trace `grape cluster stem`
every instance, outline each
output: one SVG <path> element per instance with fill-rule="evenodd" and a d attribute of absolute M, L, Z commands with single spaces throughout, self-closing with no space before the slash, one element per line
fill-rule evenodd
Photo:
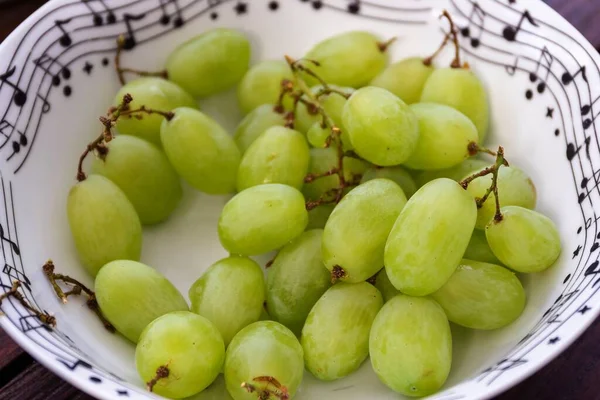
<path fill-rule="evenodd" d="M 85 294 L 88 298 L 86 302 L 87 307 L 95 313 L 102 323 L 106 330 L 112 333 L 116 332 L 115 328 L 104 316 L 101 311 L 96 299 L 95 292 L 90 289 L 78 280 L 66 275 L 55 273 L 55 267 L 52 260 L 48 260 L 42 267 L 44 273 L 56 294 L 63 304 L 66 304 L 69 296 L 78 296 Z M 59 281 L 70 286 L 70 290 L 65 292 L 58 284 Z"/>
<path fill-rule="evenodd" d="M 289 400 L 290 396 L 287 388 L 280 383 L 277 379 L 271 376 L 260 376 L 253 378 L 253 381 L 259 383 L 265 383 L 264 387 L 258 387 L 258 385 L 246 382 L 242 382 L 241 387 L 249 393 L 256 393 L 258 400 L 269 400 L 273 399 L 282 400 Z M 268 386 L 274 387 L 272 389 Z"/>
<path fill-rule="evenodd" d="M 451 39 L 454 46 L 455 55 L 453 60 L 451 63 L 451 68 L 469 68 L 468 63 L 462 63 L 460 56 L 460 46 L 458 36 L 458 31 L 454 22 L 450 14 L 447 10 L 444 10 L 439 18 L 441 19 L 446 18 L 450 25 L 450 30 L 445 36 L 441 44 L 437 50 L 430 56 L 423 59 L 423 64 L 427 66 L 431 66 L 434 60 L 441 52 L 446 46 Z"/>
<path fill-rule="evenodd" d="M 12 297 L 16 299 L 24 308 L 32 312 L 41 322 L 47 326 L 52 327 L 56 327 L 56 318 L 45 311 L 43 312 L 39 310 L 34 307 L 26 300 L 24 296 L 19 290 L 22 286 L 22 282 L 18 280 L 13 281 L 11 289 L 0 296 L 0 306 L 3 300 L 7 298 Z M 1 311 L 0 315 L 2 315 Z"/>
<path fill-rule="evenodd" d="M 168 378 L 170 374 L 170 371 L 168 367 L 163 365 L 157 368 L 155 377 L 150 380 L 146 385 L 148 391 L 152 392 L 154 387 L 158 382 L 161 379 Z"/>
<path fill-rule="evenodd" d="M 131 118 L 142 119 L 145 114 L 150 115 L 154 114 L 163 116 L 165 119 L 170 120 L 174 117 L 174 113 L 170 111 L 165 111 L 148 108 L 143 105 L 136 109 L 130 109 L 130 104 L 134 98 L 129 94 L 125 94 L 121 102 L 118 106 L 109 108 L 106 116 L 98 117 L 103 127 L 101 134 L 95 139 L 87 145 L 85 150 L 79 158 L 78 167 L 76 178 L 80 182 L 86 180 L 87 176 L 83 170 L 83 163 L 88 154 L 95 151 L 101 159 L 105 159 L 108 152 L 106 144 L 114 138 L 113 129 L 119 118 Z"/>
<path fill-rule="evenodd" d="M 121 85 L 126 85 L 125 76 L 124 78 L 125 73 L 131 73 L 139 76 L 148 77 L 159 77 L 164 79 L 168 79 L 168 74 L 167 70 L 155 71 L 147 71 L 130 68 L 122 67 L 121 64 L 121 58 L 125 45 L 126 40 L 124 35 L 120 35 L 117 39 L 117 48 L 115 56 L 115 67 L 119 81 Z"/>

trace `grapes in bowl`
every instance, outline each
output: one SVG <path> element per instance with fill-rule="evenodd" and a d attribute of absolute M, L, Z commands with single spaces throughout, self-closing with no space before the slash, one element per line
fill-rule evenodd
<path fill-rule="evenodd" d="M 523 4 L 486 0 L 368 1 L 55 1 L 43 6 L 0 46 L 1 173 L 4 210 L 0 223 L 4 266 L 0 273 L 1 325 L 17 342 L 52 371 L 98 398 L 291 399 L 390 399 L 427 396 L 433 399 L 479 399 L 492 397 L 538 370 L 575 340 L 597 315 L 598 234 L 596 213 L 598 148 L 595 122 L 600 74 L 598 56 L 578 33 L 540 1 Z"/>

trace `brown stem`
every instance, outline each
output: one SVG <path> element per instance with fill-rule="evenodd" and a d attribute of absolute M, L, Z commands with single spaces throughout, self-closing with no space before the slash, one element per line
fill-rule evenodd
<path fill-rule="evenodd" d="M 58 297 L 63 303 L 67 303 L 68 296 L 73 295 L 81 295 L 83 292 L 88 298 L 86 302 L 87 307 L 95 313 L 102 323 L 105 328 L 113 334 L 116 330 L 113 325 L 105 318 L 100 309 L 96 299 L 95 292 L 79 281 L 66 275 L 55 273 L 55 267 L 52 260 L 48 260 L 42 267 L 44 273 Z M 59 280 L 65 284 L 70 285 L 71 289 L 70 291 L 64 292 L 58 283 Z"/>
<path fill-rule="evenodd" d="M 394 43 L 397 39 L 396 37 L 393 37 L 388 40 L 384 42 L 378 42 L 377 44 L 378 48 L 382 53 L 386 51 L 389 47 L 390 45 Z"/>
<path fill-rule="evenodd" d="M 256 393 L 259 400 L 268 400 L 272 399 L 285 400 L 289 400 L 290 397 L 288 389 L 284 386 L 275 378 L 271 376 L 258 376 L 253 379 L 253 382 L 259 383 L 263 383 L 262 387 L 260 387 L 256 384 L 252 384 L 248 382 L 242 382 L 241 387 L 245 389 L 249 393 Z"/>
<path fill-rule="evenodd" d="M 156 375 L 148 382 L 146 384 L 147 390 L 151 392 L 152 392 L 154 387 L 159 380 L 163 379 L 168 377 L 170 373 L 168 366 L 159 366 L 156 371 Z"/>
<path fill-rule="evenodd" d="M 137 109 L 131 110 L 127 110 L 120 113 L 120 117 L 140 117 L 141 120 L 141 114 L 146 114 L 150 115 L 155 114 L 162 116 L 169 121 L 173 119 L 175 115 L 172 111 L 165 111 L 148 108 L 144 106 L 142 106 Z"/>
<path fill-rule="evenodd" d="M 450 39 L 451 35 L 449 34 L 450 33 L 446 34 L 444 39 L 440 46 L 438 48 L 432 55 L 428 57 L 423 59 L 423 64 L 427 66 L 431 66 L 433 62 L 433 61 L 445 47 Z"/>
<path fill-rule="evenodd" d="M 316 174 L 307 174 L 304 179 L 304 183 L 310 183 L 317 179 L 333 175 L 336 175 L 338 172 L 338 168 L 334 168 L 330 170 L 322 173 Z"/>
<path fill-rule="evenodd" d="M 119 81 L 121 85 L 125 85 L 126 83 L 124 76 L 125 73 L 132 73 L 141 76 L 146 77 L 150 76 L 155 77 L 159 77 L 164 79 L 168 79 L 168 74 L 167 70 L 155 71 L 147 71 L 130 68 L 125 68 L 121 67 L 121 59 L 122 53 L 124 49 L 126 40 L 124 35 L 120 35 L 117 39 L 117 48 L 115 56 L 115 67 L 118 77 Z"/>
<path fill-rule="evenodd" d="M 451 35 L 452 39 L 455 49 L 455 56 L 451 64 L 451 68 L 462 68 L 463 66 L 460 59 L 460 46 L 458 38 L 458 32 L 456 28 L 453 20 L 450 13 L 445 9 L 439 19 L 446 18 L 449 22 L 450 26 L 450 30 L 449 35 Z"/>
<path fill-rule="evenodd" d="M 42 312 L 31 305 L 30 304 L 19 290 L 23 282 L 17 280 L 13 282 L 11 289 L 0 296 L 0 306 L 3 300 L 9 297 L 13 297 L 25 308 L 30 311 L 44 324 L 51 327 L 56 327 L 56 318 L 53 316 L 45 312 Z"/>
<path fill-rule="evenodd" d="M 335 265 L 332 270 L 331 273 L 331 282 L 334 283 L 343 278 L 346 277 L 346 273 L 344 269 L 340 266 L 339 265 Z"/>

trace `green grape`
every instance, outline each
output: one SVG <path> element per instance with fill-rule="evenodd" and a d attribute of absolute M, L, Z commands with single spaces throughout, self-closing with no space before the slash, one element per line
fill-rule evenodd
<path fill-rule="evenodd" d="M 457 165 L 453 167 L 439 170 L 423 171 L 419 171 L 415 178 L 418 188 L 435 179 L 442 178 L 448 178 L 458 182 L 471 173 L 490 166 L 493 162 L 489 162 L 475 158 L 468 158 Z"/>
<path fill-rule="evenodd" d="M 472 235 L 466 250 L 463 257 L 467 259 L 488 263 L 500 265 L 502 264 L 498 259 L 493 253 L 488 243 L 485 235 L 485 231 L 477 229 L 475 229 Z"/>
<path fill-rule="evenodd" d="M 308 174 L 314 174 L 315 175 L 322 174 L 337 167 L 338 159 L 337 150 L 332 147 L 328 148 L 312 148 L 309 150 L 310 154 L 310 159 L 308 171 Z M 302 191 L 306 198 L 307 199 L 316 200 L 329 191 L 335 188 L 339 187 L 339 177 L 336 175 L 331 175 L 316 179 L 312 182 L 304 184 Z"/>
<path fill-rule="evenodd" d="M 173 311 L 188 311 L 188 305 L 183 297 L 171 282 L 156 270 L 137 261 L 118 260 L 109 263 L 102 267 L 96 276 L 95 285 L 96 299 L 104 315 L 120 333 L 132 342 L 137 342 L 142 332 L 150 322 L 163 315 Z"/>
<path fill-rule="evenodd" d="M 382 295 L 385 303 L 391 299 L 395 296 L 400 293 L 392 284 L 390 281 L 384 267 L 376 276 L 375 287 L 379 290 Z"/>
<path fill-rule="evenodd" d="M 515 321 L 521 314 L 525 306 L 526 300 L 525 292 L 521 283 L 515 274 L 507 269 L 497 265 L 464 259 L 454 273 L 442 288 L 432 294 L 432 298 L 441 305 L 450 321 L 469 328 L 489 330 L 501 328 Z"/>
<path fill-rule="evenodd" d="M 497 183 L 501 206 L 515 205 L 531 209 L 535 208 L 537 198 L 535 185 L 529 176 L 519 168 L 513 166 L 507 167 L 502 166 L 499 170 Z M 476 228 L 481 229 L 485 229 L 486 225 L 492 220 L 496 211 L 495 202 L 495 196 L 492 192 L 488 198 L 478 210 Z M 482 198 L 492 183 L 492 175 L 490 174 L 476 179 L 469 184 L 467 191 L 475 198 Z M 475 172 L 473 172 L 466 175 L 471 175 Z"/>
<path fill-rule="evenodd" d="M 245 116 L 236 129 L 234 139 L 243 154 L 257 138 L 270 127 L 277 126 L 284 126 L 286 123 L 285 119 L 283 115 L 274 111 L 274 105 L 261 105 Z"/>
<path fill-rule="evenodd" d="M 268 129 L 254 141 L 243 155 L 237 174 L 237 190 L 241 191 L 250 187 L 266 183 L 279 183 L 288 185 L 298 189 L 302 188 L 308 170 L 310 158 L 309 148 L 304 135 L 292 129 L 275 126 Z"/>
<path fill-rule="evenodd" d="M 335 124 L 343 130 L 342 125 L 342 114 L 343 108 L 347 100 L 345 97 L 337 93 L 332 93 L 328 94 L 322 95 L 319 98 L 319 102 L 328 116 L 332 119 Z M 297 107 L 295 118 L 296 129 L 301 132 L 307 132 L 317 122 L 322 123 L 322 116 L 315 109 L 310 111 L 305 104 L 299 103 Z M 345 94 L 350 95 L 354 92 L 353 88 L 330 85 L 330 88 L 340 91 Z M 323 87 L 322 85 L 316 85 L 311 88 L 311 91 L 315 96 L 319 94 Z"/>
<path fill-rule="evenodd" d="M 410 58 L 391 64 L 376 77 L 371 81 L 370 86 L 380 87 L 391 92 L 408 104 L 419 103 L 422 92 L 426 82 L 434 70 L 434 67 L 425 65 L 422 58 L 414 57 L 416 58 Z"/>
<path fill-rule="evenodd" d="M 561 246 L 559 232 L 554 222 L 542 214 L 519 206 L 506 206 L 501 208 L 502 217 L 500 221 L 492 220 L 486 228 L 485 233 L 490 247 L 495 255 L 508 267 L 516 271 L 524 273 L 540 272 L 550 267 L 558 258 L 561 252 Z"/>
<path fill-rule="evenodd" d="M 267 272 L 267 309 L 273 318 L 287 327 L 299 336 L 306 319 L 313 306 L 331 285 L 329 273 L 323 263 L 321 256 L 321 241 L 323 231 L 319 229 L 307 231 L 282 248 L 277 255 L 273 263 Z"/>
<path fill-rule="evenodd" d="M 203 33 L 179 45 L 170 55 L 166 63 L 166 68 L 170 80 L 176 83 L 196 97 L 206 97 L 230 88 L 240 81 L 248 69 L 250 59 L 251 47 L 247 38 L 241 33 L 235 30 L 223 28 L 217 28 Z"/>
<path fill-rule="evenodd" d="M 259 394 L 265 399 L 286 398 L 293 398 L 303 378 L 304 367 L 302 347 L 292 332 L 284 326 L 276 322 L 270 321 L 261 321 L 249 325 L 237 334 L 227 349 L 225 363 L 224 373 L 227 390 L 234 400 L 257 400 Z M 270 393 L 278 393 L 285 396 L 271 396 Z M 266 381 L 271 378 L 272 382 Z M 253 393 L 248 391 L 254 389 Z"/>
<path fill-rule="evenodd" d="M 442 308 L 433 300 L 427 297 L 412 297 L 400 294 L 388 301 L 383 307 L 375 319 L 370 333 L 369 346 L 372 367 L 382 382 L 393 390 L 407 396 L 426 396 L 434 393 L 441 388 L 448 376 L 452 361 L 452 338 L 449 322 Z"/>
<path fill-rule="evenodd" d="M 266 104 L 273 104 L 277 103 L 281 90 L 281 84 L 282 80 L 292 80 L 293 76 L 292 72 L 287 62 L 283 60 L 266 60 L 252 67 L 244 76 L 237 88 L 237 94 L 238 102 L 243 113 L 247 114 L 259 106 Z M 286 108 L 290 108 L 291 104 L 291 100 L 288 95 L 285 99 L 287 101 Z"/>
<path fill-rule="evenodd" d="M 159 395 L 177 399 L 187 397 L 200 392 L 210 385 L 219 375 L 225 359 L 225 346 L 217 328 L 206 318 L 187 311 L 176 311 L 161 316 L 150 323 L 144 330 L 136 347 L 135 357 L 136 367 L 140 377 L 148 386 L 151 391 Z M 168 376 L 162 376 L 161 371 L 168 371 Z"/>
<path fill-rule="evenodd" d="M 179 108 L 174 111 L 174 116 L 170 121 L 164 120 L 161 129 L 161 138 L 166 155 L 178 174 L 193 187 L 208 194 L 226 194 L 235 190 L 237 172 L 241 157 L 240 152 L 230 135 L 215 121 L 201 112 L 190 108 Z"/>
<path fill-rule="evenodd" d="M 401 187 L 407 198 L 409 198 L 417 191 L 417 187 L 413 178 L 405 169 L 399 166 L 394 167 L 373 167 L 368 169 L 363 175 L 361 182 L 362 183 L 378 178 L 385 178 L 393 181 Z"/>
<path fill-rule="evenodd" d="M 488 96 L 483 84 L 475 74 L 468 69 L 460 68 L 443 68 L 436 70 L 431 74 L 424 87 L 421 98 L 421 102 L 445 104 L 456 109 L 471 119 L 477 128 L 479 136 L 479 143 L 485 143 L 485 139 L 487 134 L 489 123 L 489 111 Z"/>
<path fill-rule="evenodd" d="M 121 135 L 107 143 L 108 153 L 103 157 L 96 158 L 92 163 L 91 169 L 93 173 L 105 176 L 115 183 L 126 195 L 136 210 L 142 224 L 154 224 L 166 220 L 175 209 L 181 200 L 183 191 L 177 174 L 162 151 L 151 143 L 133 136 Z"/>
<path fill-rule="evenodd" d="M 419 128 L 418 119 L 414 112 L 401 100 L 391 93 L 384 89 L 373 87 L 366 87 L 356 91 L 345 104 L 342 117 L 344 126 L 348 133 L 355 151 L 363 158 L 377 165 L 384 166 L 398 165 L 406 161 L 417 147 L 419 136 Z"/>
<path fill-rule="evenodd" d="M 322 254 L 325 265 L 332 273 L 332 277 L 348 282 L 361 282 L 372 276 L 383 267 L 384 247 L 393 225 L 407 201 L 402 189 L 392 181 L 385 179 L 375 179 L 360 185 L 349 192 L 335 208 L 325 226 L 323 235 Z"/>
<path fill-rule="evenodd" d="M 212 384 L 208 386 L 205 390 L 191 397 L 186 398 L 186 400 L 234 400 L 227 391 L 224 378 L 222 375 L 219 375 Z"/>
<path fill-rule="evenodd" d="M 435 170 L 449 168 L 459 164 L 470 156 L 469 145 L 478 143 L 478 135 L 476 127 L 465 115 L 454 109 L 445 105 L 430 103 L 420 103 L 409 106 L 419 119 L 419 137 L 415 151 L 410 156 L 403 164 L 409 168 L 423 170 Z"/>
<path fill-rule="evenodd" d="M 308 222 L 308 216 L 305 206 L 304 198 L 299 191 L 289 186 L 281 184 L 264 184 L 247 189 L 239 193 L 228 202 L 223 209 L 218 224 L 219 239 L 224 248 L 232 254 L 245 255 L 257 255 L 278 249 L 302 233 Z"/>
<path fill-rule="evenodd" d="M 328 83 L 343 86 L 358 88 L 366 85 L 386 67 L 389 58 L 386 49 L 386 45 L 380 41 L 377 37 L 370 33 L 362 31 L 350 31 L 329 38 L 316 44 L 306 55 L 305 59 L 318 61 L 319 66 L 307 63 L 311 70 Z M 310 83 L 314 83 L 314 79 L 307 76 L 306 80 Z"/>
<path fill-rule="evenodd" d="M 331 134 L 331 128 L 327 127 L 323 128 L 320 122 L 315 122 L 310 128 L 306 134 L 308 141 L 313 147 L 318 148 L 323 148 L 327 146 L 327 140 Z M 342 141 L 343 151 L 349 151 L 353 150 L 348 133 L 345 129 L 342 129 L 340 137 Z M 331 141 L 330 147 L 334 147 L 336 146 L 335 142 Z"/>
<path fill-rule="evenodd" d="M 475 201 L 458 183 L 446 178 L 441 178 L 428 183 L 417 191 L 406 204 L 395 223 L 385 245 L 384 265 L 388 276 L 394 287 L 406 294 L 413 296 L 424 296 L 437 290 L 448 280 L 459 264 L 467 247 L 474 228 L 477 215 L 477 209 Z"/>
<path fill-rule="evenodd" d="M 258 321 L 263 310 L 263 304 L 265 300 L 265 284 L 262 270 L 256 262 L 246 257 L 237 257 L 233 256 L 217 261 L 189 288 L 189 297 L 192 303 L 191 310 L 211 321 L 218 329 L 227 346 L 238 331 L 251 323 Z"/>
<path fill-rule="evenodd" d="M 83 181 L 78 183 L 70 190 L 67 201 L 67 212 L 69 224 L 79 258 L 84 266 L 92 276 L 96 275 L 99 269 L 108 262 L 120 259 L 140 260 L 142 244 L 142 230 L 140 220 L 133 206 L 121 189 L 108 179 L 99 175 L 90 175 Z"/>
<path fill-rule="evenodd" d="M 323 204 L 308 211 L 308 224 L 305 230 L 318 229 L 324 229 L 325 225 L 335 206 L 334 204 Z"/>
<path fill-rule="evenodd" d="M 124 85 L 118 92 L 113 102 L 115 106 L 122 103 L 124 95 L 130 94 L 134 100 L 129 104 L 129 109 L 134 110 L 144 106 L 147 108 L 163 111 L 170 111 L 179 107 L 184 107 L 197 108 L 198 106 L 194 98 L 175 83 L 160 78 L 148 77 L 133 80 Z M 117 130 L 123 134 L 138 136 L 159 146 L 161 145 L 160 136 L 160 128 L 164 117 L 157 114 L 143 114 L 140 119 L 123 117 L 119 118 L 116 125 Z"/>
<path fill-rule="evenodd" d="M 330 381 L 346 376 L 358 369 L 369 353 L 369 332 L 376 316 L 383 304 L 382 296 L 376 288 L 370 284 L 365 282 L 357 283 L 339 283 L 328 289 L 325 293 L 316 303 L 310 312 L 302 331 L 301 342 L 304 353 L 306 368 L 316 377 L 321 380 Z"/>

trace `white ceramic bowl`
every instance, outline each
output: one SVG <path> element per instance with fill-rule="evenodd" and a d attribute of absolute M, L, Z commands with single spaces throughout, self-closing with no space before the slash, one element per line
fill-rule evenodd
<path fill-rule="evenodd" d="M 119 86 L 113 67 L 116 36 L 126 32 L 135 39 L 136 47 L 124 55 L 125 64 L 159 70 L 170 50 L 189 37 L 219 25 L 242 29 L 252 40 L 255 61 L 287 54 L 301 56 L 312 44 L 332 34 L 355 29 L 371 30 L 385 37 L 399 36 L 392 50 L 394 59 L 431 53 L 442 38 L 443 24 L 436 17 L 447 7 L 461 27 L 469 26 L 469 36 L 461 39 L 467 61 L 486 84 L 491 98 L 492 127 L 491 144 L 504 144 L 508 158 L 531 174 L 538 188 L 540 210 L 558 223 L 564 251 L 556 265 L 544 273 L 523 278 L 528 297 L 526 311 L 516 323 L 499 331 L 483 332 L 454 329 L 454 357 L 452 371 L 444 390 L 431 398 L 448 400 L 489 398 L 526 378 L 567 348 L 600 313 L 598 239 L 600 145 L 593 117 L 600 113 L 600 104 L 593 104 L 600 94 L 600 57 L 579 33 L 541 1 L 479 0 L 477 9 L 473 0 L 371 0 L 367 1 L 229 0 L 90 0 L 52 0 L 28 19 L 0 47 L 0 142 L 2 263 L 0 282 L 5 292 L 15 278 L 25 282 L 24 293 L 29 302 L 55 315 L 59 323 L 54 331 L 47 329 L 12 299 L 2 303 L 1 326 L 25 349 L 47 367 L 71 383 L 98 398 L 149 398 L 134 368 L 133 346 L 118 336 L 108 334 L 78 299 L 60 305 L 42 274 L 41 265 L 51 257 L 59 269 L 92 285 L 92 280 L 78 264 L 67 224 L 65 208 L 67 191 L 74 184 L 77 158 L 88 141 L 100 131 L 96 118 L 106 110 Z M 145 230 L 142 261 L 159 269 L 184 293 L 203 270 L 225 254 L 217 238 L 216 223 L 221 208 L 228 198 L 208 196 L 186 188 L 185 198 L 173 217 L 165 224 Z M 351 377 L 329 383 L 318 382 L 307 373 L 296 399 L 395 399 L 400 398 L 378 381 L 367 362 Z M 203 102 L 203 108 L 232 131 L 239 119 L 232 91 Z M 224 398 L 224 387 L 217 385 L 197 399 Z"/>

